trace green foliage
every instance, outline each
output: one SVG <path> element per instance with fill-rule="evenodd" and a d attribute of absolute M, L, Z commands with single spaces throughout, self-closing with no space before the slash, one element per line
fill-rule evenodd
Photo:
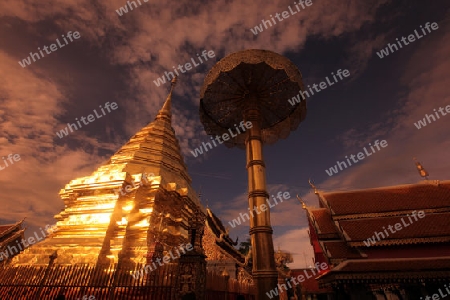
<path fill-rule="evenodd" d="M 242 242 L 240 242 L 239 248 L 238 250 L 241 254 L 246 255 L 247 255 L 250 249 L 251 245 L 251 243 L 250 238 L 247 238 L 247 240 Z"/>

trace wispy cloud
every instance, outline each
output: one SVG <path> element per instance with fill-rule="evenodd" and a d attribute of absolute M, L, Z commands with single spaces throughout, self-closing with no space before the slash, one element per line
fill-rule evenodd
<path fill-rule="evenodd" d="M 274 238 L 274 246 L 276 251 L 279 247 L 281 251 L 286 251 L 292 254 L 293 258 L 293 263 L 287 265 L 292 269 L 309 267 L 313 265 L 312 257 L 314 257 L 312 247 L 310 243 L 308 232 L 308 227 L 303 227 L 298 229 L 290 230 L 281 235 Z"/>
<path fill-rule="evenodd" d="M 441 35 L 429 36 L 427 42 L 415 45 L 417 49 L 405 67 L 403 75 L 399 80 L 407 91 L 397 95 L 392 95 L 393 101 L 397 101 L 396 108 L 383 114 L 377 123 L 367 124 L 367 128 L 351 129 L 343 133 L 332 143 L 336 146 L 341 145 L 344 155 L 355 153 L 364 145 L 377 139 L 386 139 L 390 146 L 376 156 L 368 158 L 359 165 L 354 165 L 352 171 L 329 179 L 321 183 L 321 187 L 328 189 L 342 189 L 384 186 L 400 182 L 405 183 L 413 183 L 421 181 L 414 164 L 412 158 L 417 157 L 430 172 L 430 179 L 446 179 L 448 175 L 447 171 L 450 167 L 450 159 L 447 154 L 450 141 L 448 134 L 450 119 L 446 116 L 419 131 L 414 125 L 417 120 L 423 118 L 424 114 L 432 112 L 434 108 L 443 107 L 450 104 L 450 95 L 448 91 L 450 80 L 448 73 L 450 66 L 450 59 L 448 55 L 450 48 L 450 22 L 440 23 Z"/>
<path fill-rule="evenodd" d="M 29 69 L 17 68 L 15 59 L 4 52 L 0 50 L 0 60 L 2 64 L 0 75 L 3 79 L 0 88 L 2 96 L 0 103 L 0 121 L 2 128 L 0 135 L 0 155 L 7 155 L 11 153 L 18 153 L 21 157 L 20 161 L 0 172 L 0 181 L 3 187 L 2 202 L 0 209 L 2 219 L 12 222 L 28 217 L 27 221 L 36 226 L 45 224 L 50 221 L 56 207 L 62 208 L 63 204 L 56 194 L 70 179 L 93 171 L 92 166 L 104 159 L 94 151 L 90 154 L 86 153 L 83 149 L 72 149 L 65 145 L 61 146 L 54 143 L 56 129 L 64 125 L 58 120 L 58 116 L 64 113 L 63 105 L 67 102 L 67 98 L 54 82 L 38 72 L 34 72 Z M 89 145 L 93 147 L 112 146 L 99 143 L 95 139 L 84 136 L 82 140 L 85 146 Z M 79 135 L 73 138 L 81 138 Z"/>

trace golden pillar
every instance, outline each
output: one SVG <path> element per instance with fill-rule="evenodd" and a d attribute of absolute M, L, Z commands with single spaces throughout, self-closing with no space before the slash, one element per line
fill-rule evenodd
<path fill-rule="evenodd" d="M 266 293 L 277 286 L 278 280 L 278 273 L 275 266 L 274 255 L 274 250 L 272 237 L 273 231 L 270 222 L 270 211 L 266 201 L 269 197 L 266 186 L 266 173 L 262 150 L 261 117 L 259 110 L 255 107 L 248 110 L 244 113 L 244 122 L 252 122 L 252 126 L 247 132 L 246 146 L 248 179 L 248 199 L 250 212 L 250 234 L 251 238 L 253 262 L 253 276 L 257 290 L 258 299 L 268 299 Z M 256 95 L 250 95 L 252 102 L 256 100 Z"/>

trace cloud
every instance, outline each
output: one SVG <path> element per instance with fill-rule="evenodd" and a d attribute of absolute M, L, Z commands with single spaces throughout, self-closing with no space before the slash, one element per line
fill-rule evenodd
<path fill-rule="evenodd" d="M 299 219 L 299 213 L 302 212 L 300 204 L 293 194 L 288 191 L 292 190 L 287 186 L 283 184 L 270 184 L 267 188 L 270 198 L 269 202 L 273 208 L 270 208 L 270 219 L 272 227 L 279 226 L 297 226 L 306 224 Z M 228 222 L 232 222 L 232 220 L 238 218 L 245 213 L 249 214 L 248 201 L 248 193 L 246 192 L 239 195 L 225 204 L 221 202 L 215 204 L 213 208 L 213 212 L 220 212 L 220 217 L 223 222 L 225 227 L 229 226 Z M 277 198 L 277 201 L 273 200 L 272 195 L 276 198 L 278 192 L 286 192 L 290 193 L 290 198 L 281 200 Z M 230 232 L 233 234 L 235 230 L 240 229 L 240 227 L 244 227 L 248 228 L 249 222 L 245 216 L 245 221 L 241 225 L 236 227 L 236 229 L 230 228 Z"/>
<path fill-rule="evenodd" d="M 424 42 L 415 44 L 416 50 L 405 67 L 403 75 L 399 80 L 406 90 L 405 95 L 399 94 L 397 98 L 393 96 L 398 102 L 395 109 L 385 112 L 378 123 L 368 124 L 369 130 L 365 128 L 357 129 L 351 129 L 341 135 L 336 141 L 343 146 L 342 161 L 345 155 L 355 154 L 363 148 L 377 139 L 387 141 L 389 146 L 372 155 L 359 164 L 353 165 L 321 183 L 320 188 L 328 190 L 376 187 L 401 183 L 417 183 L 420 179 L 412 158 L 416 156 L 430 173 L 430 179 L 445 179 L 448 175 L 447 171 L 450 166 L 450 159 L 448 152 L 450 141 L 448 130 L 450 123 L 450 116 L 443 116 L 419 130 L 413 124 L 424 118 L 426 114 L 434 114 L 434 110 L 450 105 L 450 95 L 448 91 L 450 80 L 448 73 L 450 66 L 450 27 L 448 21 L 439 24 L 439 28 L 435 35 L 430 34 Z"/>
<path fill-rule="evenodd" d="M 312 247 L 310 243 L 308 231 L 308 227 L 303 227 L 299 229 L 290 230 L 278 237 L 274 237 L 274 246 L 276 251 L 278 247 L 283 251 L 290 253 L 293 257 L 293 262 L 287 265 L 290 269 L 303 268 L 312 266 L 313 264 L 312 258 L 314 257 Z"/>
<path fill-rule="evenodd" d="M 0 119 L 2 130 L 0 134 L 0 156 L 6 156 L 10 154 L 20 154 L 20 160 L 0 171 L 0 182 L 3 186 L 0 212 L 2 219 L 13 223 L 27 216 L 27 221 L 33 226 L 42 226 L 48 223 L 55 212 L 55 208 L 62 208 L 63 205 L 57 194 L 64 184 L 82 174 L 85 175 L 94 171 L 92 166 L 105 159 L 95 153 L 89 154 L 82 149 L 70 149 L 67 145 L 59 146 L 54 143 L 56 130 L 64 126 L 56 117 L 64 113 L 63 104 L 68 100 L 63 92 L 46 76 L 38 72 L 34 72 L 29 69 L 22 69 L 14 58 L 0 50 L 0 60 L 2 64 L 0 75 L 3 79 L 0 85 L 1 100 Z M 91 144 L 101 146 L 93 139 L 82 137 L 84 145 Z M 80 139 L 83 133 L 78 131 L 76 135 L 65 137 L 67 139 Z M 111 147 L 103 142 L 104 147 Z"/>
<path fill-rule="evenodd" d="M 115 11 L 120 7 L 126 5 L 127 1 L 66 1 L 61 0 L 33 5 L 23 0 L 3 0 L 0 16 L 14 17 L 31 24 L 46 21 L 52 22 L 63 32 L 79 30 L 86 47 L 98 47 L 100 55 L 108 58 L 111 63 L 126 67 L 128 72 L 125 77 L 130 90 L 140 105 L 127 107 L 126 118 L 124 124 L 127 134 L 131 136 L 143 125 L 135 122 L 136 116 L 155 115 L 167 93 L 167 88 L 156 87 L 152 82 L 174 66 L 188 62 L 202 50 L 214 50 L 217 58 L 239 50 L 251 48 L 267 48 L 280 53 L 301 49 L 309 36 L 317 36 L 327 39 L 347 33 L 358 31 L 362 25 L 374 22 L 377 9 L 387 1 L 368 3 L 361 1 L 313 1 L 313 5 L 278 23 L 255 37 L 249 29 L 260 24 L 262 19 L 268 19 L 270 15 L 288 10 L 288 6 L 293 4 L 288 1 L 268 5 L 249 0 L 239 1 L 230 1 L 222 0 L 193 3 L 187 0 L 178 1 L 176 6 L 169 2 L 143 3 L 120 18 Z M 197 111 L 198 95 L 204 73 L 216 60 L 206 62 L 204 66 L 181 75 L 178 89 L 190 99 L 190 111 Z M 197 120 L 186 128 L 175 126 L 184 154 L 189 153 L 188 149 L 195 148 L 199 137 L 197 132 L 202 132 L 197 115 L 190 113 L 178 118 L 185 123 L 190 123 L 184 118 Z M 356 63 L 361 66 L 372 46 L 368 40 L 348 50 L 357 59 Z M 185 129 L 195 134 L 195 139 L 183 135 Z M 53 41 L 57 33 L 44 38 Z"/>

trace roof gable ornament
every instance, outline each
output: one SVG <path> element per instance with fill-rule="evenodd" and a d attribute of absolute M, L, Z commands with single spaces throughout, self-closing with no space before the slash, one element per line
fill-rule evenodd
<path fill-rule="evenodd" d="M 302 205 L 302 209 L 306 209 L 306 207 L 307 209 L 306 204 L 303 200 L 304 199 L 301 199 L 298 195 L 298 193 L 296 196 L 298 200 L 299 200 Z"/>
<path fill-rule="evenodd" d="M 318 192 L 317 188 L 314 184 L 310 178 L 308 181 L 308 182 L 313 189 L 314 189 L 314 193 L 317 194 L 318 194 Z"/>
<path fill-rule="evenodd" d="M 426 178 L 424 179 L 428 180 L 429 173 L 427 172 L 421 164 L 420 161 L 419 163 L 415 157 L 412 159 L 415 161 L 416 167 L 421 177 Z"/>

